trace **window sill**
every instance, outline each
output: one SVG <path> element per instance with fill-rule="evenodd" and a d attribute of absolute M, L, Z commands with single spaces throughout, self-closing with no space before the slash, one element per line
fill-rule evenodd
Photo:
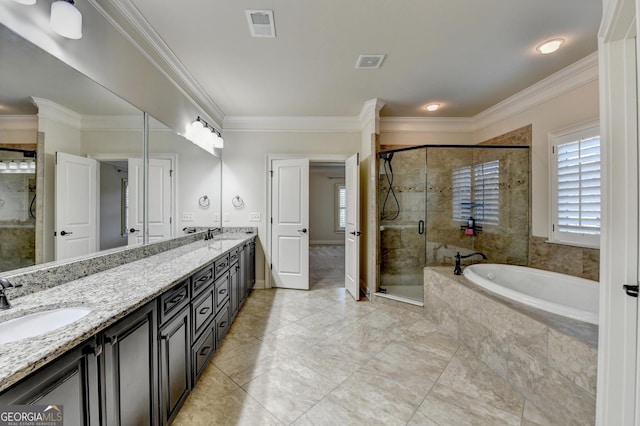
<path fill-rule="evenodd" d="M 601 246 L 597 245 L 581 244 L 573 242 L 557 241 L 555 241 L 547 239 L 545 242 L 546 243 L 557 245 L 561 245 L 588 249 L 594 249 L 599 250 Z"/>

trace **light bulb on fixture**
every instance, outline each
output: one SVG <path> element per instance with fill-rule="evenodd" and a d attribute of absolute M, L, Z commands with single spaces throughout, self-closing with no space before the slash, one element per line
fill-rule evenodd
<path fill-rule="evenodd" d="M 24 160 L 19 163 L 19 169 L 23 170 L 27 170 L 29 167 L 28 163 Z"/>
<path fill-rule="evenodd" d="M 16 164 L 15 161 L 11 161 L 9 164 L 9 169 L 12 170 L 17 170 L 18 168 L 17 162 Z"/>
<path fill-rule="evenodd" d="M 536 49 L 539 53 L 544 54 L 548 54 L 552 53 L 556 51 L 564 44 L 565 40 L 561 38 L 557 38 L 555 39 L 549 40 L 537 46 Z"/>
<path fill-rule="evenodd" d="M 74 5 L 74 0 L 59 0 L 52 2 L 51 7 L 50 24 L 55 32 L 64 37 L 72 39 L 78 39 L 82 38 L 82 15 L 78 9 Z"/>
<path fill-rule="evenodd" d="M 430 112 L 433 112 L 439 109 L 440 105 L 441 104 L 434 103 L 426 106 L 425 109 Z"/>
<path fill-rule="evenodd" d="M 0 162 L 0 170 L 7 170 L 7 164 L 5 162 L 1 161 Z"/>
<path fill-rule="evenodd" d="M 36 164 L 35 160 L 29 163 L 29 168 L 35 170 L 36 168 Z"/>

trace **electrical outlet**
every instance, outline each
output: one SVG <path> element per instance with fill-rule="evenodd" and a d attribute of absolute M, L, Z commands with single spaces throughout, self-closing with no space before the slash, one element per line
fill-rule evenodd
<path fill-rule="evenodd" d="M 187 222 L 194 221 L 194 213 L 190 212 L 183 212 L 182 216 L 182 220 L 183 222 Z"/>
<path fill-rule="evenodd" d="M 214 214 L 213 219 L 214 222 L 219 222 L 220 220 L 220 214 L 216 214 L 218 213 Z"/>
<path fill-rule="evenodd" d="M 252 222 L 260 222 L 261 220 L 261 216 L 260 212 L 253 212 L 249 213 L 249 221 Z"/>
<path fill-rule="evenodd" d="M 225 213 L 224 216 L 224 221 L 226 222 L 230 222 L 231 220 L 231 218 L 230 213 Z"/>

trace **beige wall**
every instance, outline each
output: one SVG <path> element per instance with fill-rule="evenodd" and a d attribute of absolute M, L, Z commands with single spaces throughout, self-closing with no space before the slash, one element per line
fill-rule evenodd
<path fill-rule="evenodd" d="M 309 230 L 310 244 L 344 244 L 345 240 L 345 236 L 344 232 L 335 232 L 335 213 L 336 209 L 335 188 L 336 184 L 345 184 L 344 178 L 345 170 L 344 166 L 317 166 L 312 163 L 310 170 L 309 183 L 310 191 L 309 213 L 310 217 Z"/>
<path fill-rule="evenodd" d="M 532 227 L 531 232 L 533 236 L 548 237 L 549 231 L 550 208 L 549 203 L 549 153 L 548 136 L 550 132 L 569 126 L 598 118 L 599 110 L 598 81 L 593 81 L 569 92 L 556 97 L 549 101 L 475 132 L 472 137 L 475 144 L 529 124 L 532 124 L 532 143 L 531 148 L 532 166 Z"/>
<path fill-rule="evenodd" d="M 225 147 L 222 154 L 223 172 L 222 207 L 223 217 L 228 213 L 230 221 L 223 221 L 223 226 L 251 226 L 258 227 L 259 237 L 256 254 L 257 262 L 256 267 L 257 281 L 264 280 L 264 256 L 269 216 L 267 210 L 267 154 L 296 154 L 308 156 L 334 155 L 338 154 L 351 155 L 359 150 L 360 134 L 356 132 L 238 132 L 226 131 L 225 136 Z M 237 195 L 241 196 L 245 203 L 243 208 L 237 209 L 232 204 L 232 199 Z M 261 222 L 249 222 L 249 212 L 260 212 Z"/>

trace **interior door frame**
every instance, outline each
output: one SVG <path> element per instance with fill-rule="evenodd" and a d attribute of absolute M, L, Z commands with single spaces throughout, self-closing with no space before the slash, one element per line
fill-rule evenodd
<path fill-rule="evenodd" d="M 173 237 L 179 236 L 177 226 L 178 222 L 177 213 L 178 187 L 178 153 L 149 153 L 149 159 L 161 159 L 170 160 L 172 173 L 171 186 L 171 232 Z M 142 153 L 135 152 L 133 153 L 93 153 L 87 154 L 87 158 L 92 158 L 98 161 L 120 161 L 127 160 L 130 158 L 142 158 Z M 98 214 L 98 230 L 100 226 L 100 218 Z M 100 243 L 99 236 L 98 234 L 98 248 Z M 98 186 L 98 200 L 100 195 Z"/>
<path fill-rule="evenodd" d="M 266 204 L 267 208 L 266 229 L 265 262 L 265 269 L 264 273 L 265 279 L 265 289 L 272 288 L 272 279 L 270 266 L 272 262 L 272 228 L 271 223 L 272 201 L 272 192 L 271 165 L 274 160 L 299 159 L 308 159 L 310 163 L 331 162 L 337 162 L 344 163 L 352 154 L 266 154 L 265 159 L 266 193 Z"/>
<path fill-rule="evenodd" d="M 599 46 L 600 119 L 602 143 L 602 161 L 603 200 L 600 269 L 600 317 L 598 351 L 598 380 L 596 406 L 596 425 L 636 424 L 640 422 L 640 405 L 637 398 L 640 393 L 640 357 L 638 313 L 637 300 L 625 295 L 622 284 L 637 284 L 638 276 L 638 174 L 638 125 L 640 121 L 638 103 L 638 66 L 640 57 L 637 40 L 640 14 L 635 0 L 612 0 L 604 3 L 603 18 L 598 36 Z"/>

